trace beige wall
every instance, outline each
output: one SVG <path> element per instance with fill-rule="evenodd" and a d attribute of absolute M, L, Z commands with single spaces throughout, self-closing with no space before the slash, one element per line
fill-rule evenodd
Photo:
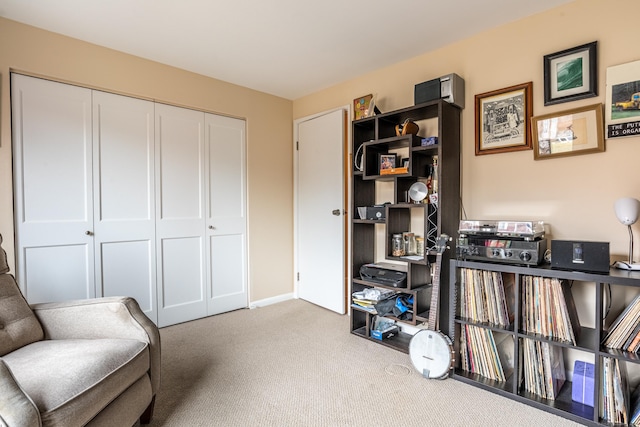
<path fill-rule="evenodd" d="M 533 114 L 540 115 L 591 104 L 605 102 L 605 80 L 607 67 L 640 60 L 640 52 L 636 44 L 638 29 L 626 18 L 640 14 L 640 3 L 635 0 L 579 0 L 565 6 L 495 29 L 436 51 L 359 77 L 328 89 L 294 101 L 293 114 L 295 118 L 349 103 L 355 98 L 370 93 L 378 94 L 380 109 L 384 112 L 413 105 L 414 84 L 454 72 L 464 78 L 466 86 L 466 107 L 463 111 L 462 134 L 462 192 L 464 208 L 469 219 L 522 219 L 543 220 L 551 226 L 551 238 L 611 241 L 611 254 L 624 259 L 628 252 L 628 232 L 615 218 L 612 205 L 617 198 L 625 196 L 640 198 L 640 137 L 618 138 L 606 141 L 606 152 L 571 157 L 534 161 L 532 151 L 475 156 L 474 95 L 533 81 Z M 543 92 L 543 55 L 598 40 L 598 97 L 545 107 Z M 640 224 L 635 224 L 634 233 L 640 237 Z"/>
<path fill-rule="evenodd" d="M 0 115 L 0 232 L 3 236 L 11 264 L 14 264 L 14 237 L 10 113 L 10 70 L 18 70 L 76 84 L 247 119 L 249 216 L 249 260 L 250 298 L 252 302 L 293 292 L 293 268 L 292 133 L 292 102 L 287 100 L 170 67 L 65 37 L 0 18 Z"/>
<path fill-rule="evenodd" d="M 626 229 L 616 221 L 612 206 L 616 198 L 624 196 L 640 197 L 640 185 L 637 163 L 640 158 L 640 136 L 606 140 L 606 152 L 565 158 L 534 161 L 532 151 L 475 156 L 474 115 L 474 95 L 529 81 L 533 82 L 534 116 L 604 101 L 606 67 L 640 59 L 635 43 L 638 28 L 620 17 L 638 15 L 640 6 L 636 0 L 578 0 L 565 6 L 495 29 L 428 54 L 372 72 L 293 102 L 47 32 L 0 18 L 0 229 L 10 256 L 13 261 L 13 227 L 9 69 L 15 69 L 92 87 L 244 118 L 248 124 L 250 262 L 251 302 L 292 292 L 293 249 L 292 154 L 292 120 L 351 103 L 355 97 L 375 92 L 382 112 L 412 105 L 414 84 L 453 72 L 463 76 L 466 84 L 466 108 L 463 112 L 462 153 L 462 196 L 467 217 L 475 219 L 542 219 L 551 225 L 551 238 L 563 238 L 610 241 L 612 254 L 620 258 L 625 257 L 628 243 Z M 599 70 L 599 97 L 544 108 L 542 57 L 547 54 L 589 42 L 598 40 Z M 633 230 L 640 236 L 639 224 Z"/>

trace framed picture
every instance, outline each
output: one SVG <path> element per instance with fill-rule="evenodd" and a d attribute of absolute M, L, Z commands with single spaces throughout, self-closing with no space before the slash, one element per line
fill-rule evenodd
<path fill-rule="evenodd" d="M 597 41 L 544 56 L 544 102 L 545 106 L 597 96 Z"/>
<path fill-rule="evenodd" d="M 640 135 L 640 60 L 629 63 L 607 68 L 606 87 L 605 115 L 607 128 L 607 138 L 613 138 L 629 136 L 636 136 Z"/>
<path fill-rule="evenodd" d="M 604 151 L 603 118 L 602 103 L 540 116 L 533 117 L 531 126 L 534 143 L 534 158 L 537 160 L 557 157 L 561 157 L 598 152 Z"/>
<path fill-rule="evenodd" d="M 370 116 L 373 109 L 373 94 L 368 95 L 354 99 L 354 120 L 357 120 L 368 117 Z"/>
<path fill-rule="evenodd" d="M 380 172 L 382 175 L 382 171 L 396 168 L 396 155 L 394 154 L 381 154 L 380 157 Z"/>
<path fill-rule="evenodd" d="M 476 148 L 476 155 L 525 150 L 531 149 L 531 142 L 529 128 L 532 111 L 532 81 L 518 85 L 481 94 L 475 96 Z"/>

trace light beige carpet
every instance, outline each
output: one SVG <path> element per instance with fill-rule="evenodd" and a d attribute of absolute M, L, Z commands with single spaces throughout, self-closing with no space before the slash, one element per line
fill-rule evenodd
<path fill-rule="evenodd" d="M 365 340 L 349 333 L 349 318 L 300 300 L 292 300 L 266 307 L 232 312 L 161 329 L 162 349 L 162 384 L 157 398 L 152 426 L 383 426 L 387 427 L 428 426 L 573 426 L 578 424 L 451 379 L 441 381 L 424 379 L 413 369 L 408 355 Z"/>

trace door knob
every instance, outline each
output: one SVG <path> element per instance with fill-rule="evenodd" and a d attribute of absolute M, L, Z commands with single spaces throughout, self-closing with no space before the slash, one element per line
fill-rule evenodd
<path fill-rule="evenodd" d="M 332 212 L 333 215 L 336 216 L 340 216 L 340 209 L 334 209 Z"/>
<path fill-rule="evenodd" d="M 210 225 L 207 227 L 211 230 L 214 230 L 216 228 L 212 225 Z"/>
<path fill-rule="evenodd" d="M 93 234 L 93 232 L 88 230 L 84 233 L 88 236 L 92 236 Z"/>

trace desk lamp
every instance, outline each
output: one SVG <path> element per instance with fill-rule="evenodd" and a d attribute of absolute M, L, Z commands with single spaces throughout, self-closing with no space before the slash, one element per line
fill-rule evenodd
<path fill-rule="evenodd" d="M 640 213 L 640 201 L 634 198 L 621 198 L 615 201 L 614 207 L 617 218 L 623 225 L 627 225 L 629 233 L 629 258 L 628 262 L 618 261 L 614 264 L 616 268 L 627 270 L 640 270 L 640 263 L 633 263 L 633 235 L 631 226 L 637 221 Z"/>

